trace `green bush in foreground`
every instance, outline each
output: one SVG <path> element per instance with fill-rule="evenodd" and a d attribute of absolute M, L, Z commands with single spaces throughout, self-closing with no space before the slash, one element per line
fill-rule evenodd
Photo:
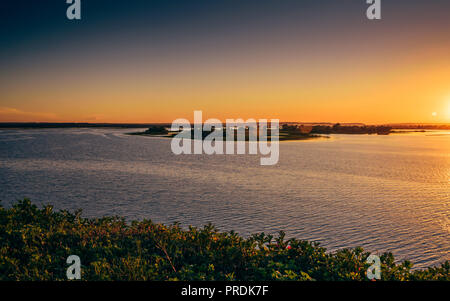
<path fill-rule="evenodd" d="M 330 253 L 315 243 L 293 239 L 286 240 L 282 231 L 277 238 L 262 233 L 244 239 L 233 232 L 218 232 L 213 226 L 208 225 L 201 229 L 191 227 L 186 231 L 176 224 L 171 226 L 155 224 L 148 220 L 127 224 L 123 218 L 115 217 L 88 219 L 80 217 L 81 211 L 73 213 L 66 211 L 54 212 L 51 205 L 40 209 L 28 200 L 24 200 L 7 209 L 0 206 L 0 280 L 66 280 L 67 257 L 73 254 L 81 257 L 82 269 L 82 280 L 367 280 L 365 273 L 369 265 L 365 261 L 369 254 L 361 248 L 345 249 Z M 423 270 L 411 271 L 412 264 L 406 261 L 396 265 L 392 253 L 386 253 L 380 256 L 382 267 L 382 280 L 450 280 L 450 265 L 448 261 L 438 267 Z"/>

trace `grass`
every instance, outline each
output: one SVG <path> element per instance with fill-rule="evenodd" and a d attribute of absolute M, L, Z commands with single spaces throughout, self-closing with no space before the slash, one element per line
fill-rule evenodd
<path fill-rule="evenodd" d="M 78 255 L 81 259 L 81 272 L 82 280 L 256 280 L 314 280 L 325 281 L 344 280 L 367 281 L 366 271 L 369 266 L 365 260 L 370 255 L 361 248 L 345 249 L 330 253 L 316 243 L 294 239 L 286 239 L 283 231 L 276 237 L 262 233 L 243 238 L 234 232 L 221 232 L 211 225 L 207 225 L 202 228 L 191 227 L 184 229 L 177 224 L 171 225 L 156 224 L 148 220 L 126 223 L 122 217 L 110 217 L 91 219 L 81 217 L 81 211 L 69 212 L 64 210 L 55 212 L 50 204 L 40 209 L 28 200 L 21 200 L 9 208 L 0 207 L 0 280 L 66 280 L 66 260 L 69 255 Z M 422 270 L 411 270 L 412 264 L 407 261 L 396 263 L 391 253 L 380 254 L 382 280 L 450 280 L 450 265 L 448 261 L 437 267 L 432 267 Z"/>

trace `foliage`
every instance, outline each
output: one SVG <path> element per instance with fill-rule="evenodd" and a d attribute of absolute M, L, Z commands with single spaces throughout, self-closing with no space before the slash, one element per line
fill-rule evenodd
<path fill-rule="evenodd" d="M 81 218 L 81 210 L 73 213 L 64 210 L 55 212 L 51 205 L 39 208 L 26 199 L 18 202 L 8 209 L 0 207 L 0 280 L 66 280 L 66 260 L 69 255 L 77 255 L 81 258 L 82 270 L 82 280 L 321 280 L 367 280 L 365 273 L 369 265 L 365 261 L 369 254 L 360 248 L 345 249 L 330 253 L 316 243 L 292 239 L 286 240 L 282 231 L 277 238 L 263 233 L 244 238 L 233 232 L 220 232 L 210 224 L 201 228 L 190 227 L 184 230 L 177 224 L 168 226 L 153 223 L 149 220 L 135 221 L 129 224 L 121 217 L 108 217 L 97 219 Z M 411 271 L 412 264 L 408 262 L 395 263 L 391 253 L 381 254 L 382 280 L 450 280 L 450 263 L 446 262 L 439 267 L 434 267 L 423 270 Z"/>

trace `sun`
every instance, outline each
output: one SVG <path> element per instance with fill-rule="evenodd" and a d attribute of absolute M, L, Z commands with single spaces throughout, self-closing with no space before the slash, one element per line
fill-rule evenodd
<path fill-rule="evenodd" d="M 450 100 L 448 100 L 447 103 L 446 116 L 449 121 L 450 119 Z"/>

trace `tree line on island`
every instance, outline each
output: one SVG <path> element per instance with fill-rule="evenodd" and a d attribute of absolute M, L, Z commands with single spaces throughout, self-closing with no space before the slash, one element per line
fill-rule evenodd
<path fill-rule="evenodd" d="M 366 134 L 389 135 L 393 127 L 380 125 L 373 126 L 363 125 L 342 125 L 339 123 L 332 125 L 312 125 L 296 124 L 282 123 L 279 128 L 279 140 L 297 140 L 320 137 L 325 137 L 319 135 L 336 134 Z M 171 131 L 168 126 L 162 125 L 155 125 L 150 127 L 144 132 L 135 134 L 153 135 L 169 137 L 173 137 L 181 131 Z M 234 137 L 238 137 L 239 129 L 245 135 L 245 139 L 249 141 L 250 129 L 251 128 L 244 124 L 240 126 L 230 127 L 226 127 L 222 128 L 224 139 L 228 131 L 234 131 Z M 210 131 L 201 130 L 202 136 L 203 139 L 216 130 L 213 126 Z M 190 138 L 194 138 L 195 126 L 190 130 Z M 270 141 L 271 137 L 271 130 L 269 125 L 267 137 Z M 259 140 L 259 132 L 257 127 L 256 130 L 256 136 Z M 196 128 L 203 128 L 201 125 Z"/>

